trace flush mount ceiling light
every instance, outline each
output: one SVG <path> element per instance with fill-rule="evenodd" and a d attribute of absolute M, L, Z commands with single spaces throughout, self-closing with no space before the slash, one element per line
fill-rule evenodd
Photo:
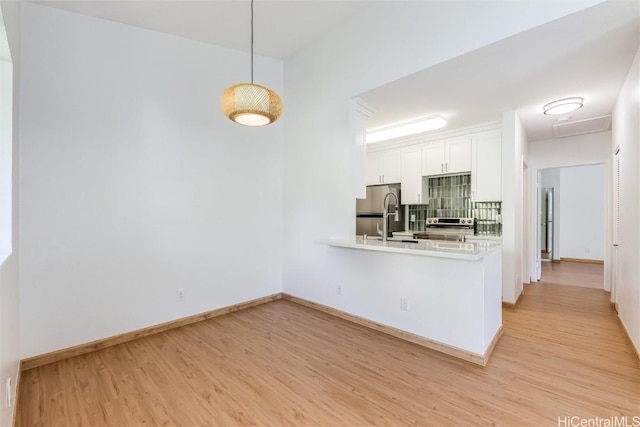
<path fill-rule="evenodd" d="M 559 115 L 568 113 L 577 110 L 583 106 L 584 99 L 581 97 L 570 97 L 551 102 L 543 106 L 544 114 L 547 115 Z"/>
<path fill-rule="evenodd" d="M 272 90 L 264 86 L 258 85 L 253 83 L 254 54 L 253 52 L 254 36 L 253 15 L 253 0 L 251 0 L 251 82 L 232 85 L 224 91 L 221 97 L 221 108 L 225 116 L 237 123 L 248 126 L 263 126 L 274 122 L 281 116 L 283 109 L 283 105 L 279 96 Z"/>
<path fill-rule="evenodd" d="M 368 132 L 366 136 L 366 143 L 372 143 L 401 137 L 438 129 L 444 127 L 447 123 L 443 117 L 439 115 L 436 115 L 408 122 L 397 124 Z"/>

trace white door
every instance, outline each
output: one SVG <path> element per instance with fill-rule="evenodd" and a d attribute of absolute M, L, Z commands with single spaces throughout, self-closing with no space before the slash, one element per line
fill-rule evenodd
<path fill-rule="evenodd" d="M 522 255 L 521 264 L 522 282 L 527 284 L 531 282 L 531 277 L 532 275 L 530 271 L 531 262 L 529 254 L 530 252 L 530 242 L 529 238 L 530 232 L 530 219 L 531 215 L 530 208 L 530 193 L 529 168 L 523 159 L 522 166 L 522 186 L 521 190 L 522 198 L 522 209 L 521 207 L 523 237 L 522 240 Z"/>
<path fill-rule="evenodd" d="M 542 209 L 541 186 L 541 172 L 539 169 L 537 172 L 536 190 L 537 198 L 537 203 L 535 216 L 537 223 L 536 230 L 538 231 L 538 235 L 536 240 L 537 244 L 536 257 L 536 266 L 535 277 L 537 281 L 541 281 L 541 250 L 542 248 L 541 241 L 543 237 L 542 232 Z"/>
<path fill-rule="evenodd" d="M 611 296 L 611 302 L 613 302 L 616 310 L 618 309 L 617 293 L 616 291 L 619 278 L 619 229 L 620 207 L 620 147 L 618 147 L 615 152 L 614 163 L 614 169 L 613 222 L 613 236 L 612 265 Z"/>

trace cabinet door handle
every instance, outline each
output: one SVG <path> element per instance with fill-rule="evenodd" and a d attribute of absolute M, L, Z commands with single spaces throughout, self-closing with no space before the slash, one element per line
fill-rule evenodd
<path fill-rule="evenodd" d="M 448 163 L 445 163 L 445 172 L 448 172 Z"/>
<path fill-rule="evenodd" d="M 382 183 L 385 183 L 385 177 L 383 173 L 382 178 Z"/>
<path fill-rule="evenodd" d="M 421 201 L 421 194 L 418 194 L 418 200 L 420 204 Z"/>
<path fill-rule="evenodd" d="M 445 164 L 441 163 L 441 172 L 444 172 L 444 165 Z"/>

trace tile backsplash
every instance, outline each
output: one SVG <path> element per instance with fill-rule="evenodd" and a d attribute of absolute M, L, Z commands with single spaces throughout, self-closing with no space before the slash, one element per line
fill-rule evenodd
<path fill-rule="evenodd" d="M 471 177 L 469 173 L 464 175 L 433 177 L 429 178 L 429 204 L 427 207 L 427 217 L 450 218 L 456 218 L 471 217 Z"/>
<path fill-rule="evenodd" d="M 476 235 L 496 235 L 500 236 L 502 233 L 502 225 L 501 202 L 476 202 L 474 205 L 474 217 L 476 220 Z"/>
<path fill-rule="evenodd" d="M 501 235 L 501 202 L 471 202 L 471 174 L 450 176 L 434 177 L 428 178 L 428 205 L 408 205 L 409 231 L 425 231 L 425 218 L 436 217 L 458 218 L 471 217 L 476 218 L 476 234 L 495 235 Z"/>

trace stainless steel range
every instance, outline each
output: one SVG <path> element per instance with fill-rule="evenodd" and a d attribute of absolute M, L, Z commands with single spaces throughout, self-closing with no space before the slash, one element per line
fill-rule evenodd
<path fill-rule="evenodd" d="M 413 237 L 417 239 L 441 240 L 466 241 L 466 236 L 473 235 L 475 231 L 475 222 L 474 218 L 427 218 L 426 223 L 425 232 L 414 233 Z"/>

